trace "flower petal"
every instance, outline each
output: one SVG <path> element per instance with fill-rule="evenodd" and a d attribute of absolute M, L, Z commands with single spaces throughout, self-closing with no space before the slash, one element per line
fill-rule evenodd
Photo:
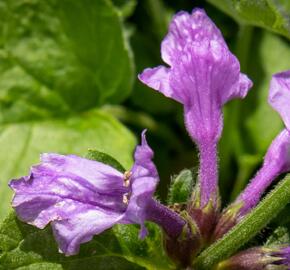
<path fill-rule="evenodd" d="M 73 255 L 78 253 L 80 244 L 90 241 L 94 235 L 99 234 L 105 230 L 111 227 L 122 219 L 123 215 L 113 212 L 105 211 L 101 209 L 91 206 L 80 207 L 78 212 L 77 212 L 67 220 L 54 221 L 52 225 L 54 235 L 58 243 L 60 251 L 68 255 Z"/>
<path fill-rule="evenodd" d="M 160 67 L 153 68 L 149 68 L 145 69 L 142 73 L 138 75 L 138 77 L 143 83 L 156 90 L 162 93 L 167 97 L 174 99 L 177 101 L 182 103 L 182 101 L 175 94 L 173 89 L 171 88 L 169 80 L 170 80 L 170 70 L 167 68 L 163 66 L 158 66 Z"/>
<path fill-rule="evenodd" d="M 259 202 L 262 196 L 266 190 L 274 181 L 280 174 L 290 171 L 290 132 L 285 128 L 273 141 L 270 146 L 265 156 L 263 165 L 254 177 L 232 205 L 233 209 L 237 209 L 236 213 L 239 217 L 237 218 L 241 219 L 255 207 Z M 241 206 L 240 208 L 237 208 L 237 204 Z"/>
<path fill-rule="evenodd" d="M 32 167 L 30 175 L 10 182 L 10 186 L 15 192 L 12 204 L 21 220 L 41 228 L 45 227 L 50 221 L 65 219 L 69 218 L 77 209 L 79 203 L 90 206 L 111 209 L 118 213 L 124 212 L 126 205 L 122 202 L 123 196 L 129 189 L 123 186 L 123 177 L 121 173 L 114 169 L 104 164 L 74 156 L 65 156 L 54 154 L 46 154 L 41 157 L 43 162 L 36 166 Z"/>
<path fill-rule="evenodd" d="M 287 129 L 290 131 L 290 70 L 288 71 L 283 72 L 273 75 L 270 85 L 270 89 L 269 100 L 270 105 L 279 113 L 282 118 Z"/>
<path fill-rule="evenodd" d="M 187 44 L 190 44 L 196 41 L 201 41 L 209 38 L 218 42 L 225 43 L 219 30 L 202 9 L 196 9 L 192 10 L 192 14 L 182 11 L 176 14 L 173 18 L 170 24 L 168 33 L 161 45 L 161 52 L 162 58 L 167 64 L 172 65 L 179 59 L 177 57 L 179 54 Z"/>
<path fill-rule="evenodd" d="M 253 85 L 252 81 L 244 74 L 240 73 L 239 78 L 239 79 L 232 87 L 229 91 L 225 92 L 222 96 L 222 103 L 224 104 L 230 100 L 237 98 L 243 98 L 247 96 L 248 91 Z"/>
<path fill-rule="evenodd" d="M 146 218 L 146 207 L 148 203 L 152 198 L 159 180 L 158 174 L 155 166 L 152 160 L 153 156 L 153 152 L 147 143 L 145 135 L 145 131 L 143 131 L 142 136 L 142 141 L 141 145 L 137 146 L 135 153 L 135 162 L 132 169 L 132 183 L 131 187 L 132 191 L 129 202 L 125 217 L 124 222 L 128 222 L 139 223 L 141 227 L 140 237 L 143 238 L 146 234 L 146 229 L 144 226 L 144 222 Z"/>
<path fill-rule="evenodd" d="M 117 170 L 110 166 L 100 162 L 87 159 L 83 158 L 73 155 L 63 155 L 50 153 L 48 154 L 42 154 L 41 157 L 42 165 L 46 168 L 50 169 L 56 173 L 68 173 L 82 178 L 90 185 L 95 189 L 103 192 L 107 190 L 111 191 L 112 188 L 117 189 L 119 188 L 122 189 L 123 183 L 120 179 L 123 178 L 123 174 Z"/>
<path fill-rule="evenodd" d="M 284 129 L 273 141 L 270 146 L 265 156 L 264 162 L 264 166 L 267 166 L 274 165 L 279 174 L 284 173 L 290 171 L 290 132 L 286 129 Z"/>
<path fill-rule="evenodd" d="M 154 69 L 147 69 L 139 76 L 140 80 L 149 86 L 161 92 L 166 96 L 175 99 L 184 105 L 185 113 L 185 121 L 187 129 L 191 137 L 198 143 L 205 139 L 217 141 L 221 135 L 222 127 L 222 107 L 225 103 L 234 98 L 244 98 L 252 84 L 245 74 L 240 73 L 240 65 L 237 58 L 230 52 L 219 30 L 202 9 L 194 9 L 192 13 L 182 12 L 178 13 L 173 19 L 170 25 L 169 32 L 162 43 L 161 49 L 163 60 L 169 64 L 170 68 L 158 67 Z"/>
<path fill-rule="evenodd" d="M 145 132 L 146 134 L 146 130 L 145 129 L 142 133 L 141 138 L 141 145 L 137 146 L 135 152 L 134 156 L 134 160 L 135 160 L 133 168 L 132 167 L 133 178 L 146 177 L 151 177 L 156 179 L 156 185 L 158 181 L 158 173 L 156 168 L 155 165 L 152 160 L 154 155 L 153 151 L 150 147 L 147 142 Z"/>

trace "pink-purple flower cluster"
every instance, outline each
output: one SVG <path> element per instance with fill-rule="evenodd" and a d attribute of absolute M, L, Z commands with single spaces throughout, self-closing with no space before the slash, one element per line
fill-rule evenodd
<path fill-rule="evenodd" d="M 145 133 L 142 134 L 142 143 L 136 148 L 133 167 L 129 171 L 123 172 L 103 163 L 75 156 L 65 156 L 57 154 L 43 154 L 39 165 L 33 166 L 29 176 L 11 181 L 10 186 L 15 192 L 12 204 L 21 220 L 42 229 L 50 222 L 61 251 L 68 255 L 76 254 L 81 243 L 87 242 L 95 235 L 100 233 L 118 223 L 127 224 L 141 224 L 140 238 L 145 237 L 147 232 L 143 222 L 152 221 L 161 226 L 166 234 L 165 240 L 167 252 L 175 261 L 185 267 L 191 264 L 192 256 L 207 245 L 221 237 L 227 232 L 257 205 L 266 189 L 280 174 L 290 171 L 290 70 L 273 76 L 270 87 L 269 103 L 281 116 L 285 124 L 285 129 L 275 138 L 266 154 L 262 167 L 246 188 L 231 205 L 221 212 L 218 188 L 218 170 L 217 145 L 221 135 L 223 126 L 222 108 L 224 104 L 235 98 L 244 98 L 253 84 L 246 75 L 241 73 L 239 61 L 229 50 L 220 31 L 202 9 L 194 9 L 192 13 L 180 12 L 174 16 L 170 24 L 168 33 L 161 45 L 162 60 L 168 65 L 145 69 L 138 78 L 150 87 L 175 100 L 183 105 L 185 126 L 190 136 L 197 146 L 200 154 L 200 164 L 198 180 L 186 209 L 187 215 L 181 215 L 156 201 L 153 197 L 159 178 L 153 161 L 153 152 L 146 142 Z M 264 248 L 253 248 L 237 254 L 228 261 L 220 263 L 222 269 L 265 269 L 275 263 L 289 267 L 289 247 L 280 247 L 270 251 Z M 259 268 L 253 268 L 255 259 L 263 261 Z M 275 258 L 265 262 L 265 258 Z"/>

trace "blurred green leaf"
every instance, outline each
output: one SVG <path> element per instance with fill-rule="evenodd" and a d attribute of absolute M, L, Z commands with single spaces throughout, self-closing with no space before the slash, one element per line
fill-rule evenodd
<path fill-rule="evenodd" d="M 145 267 L 147 269 L 158 270 L 175 269 L 168 259 L 165 253 L 162 245 L 163 241 L 162 237 L 162 233 L 158 226 L 152 223 L 147 223 L 146 227 L 148 230 L 148 235 L 143 241 L 138 237 L 139 233 L 139 226 L 133 225 L 118 225 L 113 228 L 114 233 L 118 238 L 120 244 L 122 248 L 122 253 L 125 258 L 130 261 Z"/>
<path fill-rule="evenodd" d="M 11 123 L 35 119 L 45 119 L 60 116 L 65 116 L 70 114 L 71 110 L 68 106 L 58 94 L 57 92 L 51 90 L 28 73 L 19 65 L 13 65 L 11 59 L 6 55 L 0 55 L 0 123 Z M 7 65 L 5 68 L 5 60 Z"/>
<path fill-rule="evenodd" d="M 273 221 L 274 225 L 277 226 L 279 225 L 289 228 L 290 231 L 290 217 L 289 213 L 290 209 L 290 204 L 288 204 L 283 210 Z"/>
<path fill-rule="evenodd" d="M 168 202 L 169 204 L 180 203 L 186 203 L 191 194 L 194 183 L 195 182 L 192 171 L 187 169 L 184 169 L 177 175 L 173 177 L 168 196 Z"/>
<path fill-rule="evenodd" d="M 257 1 L 247 0 L 207 0 L 209 2 L 223 11 L 234 19 L 241 24 L 247 24 L 262 27 L 280 34 L 290 39 L 290 2 L 287 0 L 261 0 Z"/>
<path fill-rule="evenodd" d="M 0 214 L 0 219 L 5 216 L 10 206 L 11 192 L 7 186 L 8 180 L 28 174 L 29 168 L 32 164 L 39 162 L 39 154 L 43 152 L 56 152 L 66 154 L 74 154 L 83 155 L 87 153 L 88 149 L 93 147 L 118 159 L 125 168 L 130 168 L 132 164 L 132 151 L 135 145 L 135 138 L 127 129 L 111 116 L 101 111 L 94 111 L 79 117 L 73 117 L 61 120 L 52 120 L 4 125 L 0 126 L 0 145 L 1 149 L 0 160 L 1 165 L 0 180 L 0 195 L 1 199 Z"/>
<path fill-rule="evenodd" d="M 86 0 L 82 1 L 70 0 L 59 1 L 55 0 L 42 1 L 38 0 L 25 1 L 4 0 L 0 5 L 0 31 L 2 35 L 0 39 L 0 108 L 5 114 L 13 114 L 11 121 L 29 119 L 33 116 L 37 118 L 53 114 L 62 115 L 71 111 L 82 111 L 109 102 L 119 102 L 125 99 L 131 91 L 134 71 L 131 53 L 123 29 L 122 20 L 118 11 L 109 0 Z M 17 102 L 22 106 L 16 109 Z M 10 120 L 5 117 L 5 122 Z M 14 99 L 18 101 L 12 104 Z"/>
<path fill-rule="evenodd" d="M 248 119 L 246 127 L 252 138 L 253 142 L 253 146 L 257 154 L 263 155 L 276 135 L 282 130 L 283 126 L 281 119 L 276 111 L 274 111 L 268 103 L 269 85 L 271 78 L 274 73 L 280 72 L 290 68 L 290 47 L 284 40 L 277 36 L 269 33 L 263 33 L 260 41 L 258 47 L 253 51 L 256 55 L 249 64 L 251 67 L 250 73 L 254 83 L 254 87 L 251 91 L 252 98 L 255 98 L 255 102 L 251 103 L 253 107 L 254 111 Z M 247 104 L 249 108 L 251 104 Z"/>
<path fill-rule="evenodd" d="M 76 270 L 102 269 L 115 270 L 168 269 L 172 268 L 164 254 L 161 247 L 161 233 L 159 229 L 151 224 L 148 226 L 150 234 L 143 242 L 138 239 L 138 231 L 140 230 L 133 225 L 119 225 L 114 228 L 94 237 L 89 243 L 82 244 L 78 255 L 66 257 L 58 252 L 57 245 L 52 235 L 50 227 L 40 230 L 21 222 L 11 213 L 0 226 L 0 270 L 13 269 L 27 269 Z"/>
<path fill-rule="evenodd" d="M 168 113 L 174 111 L 176 106 L 175 102 L 165 97 L 161 94 L 145 85 L 139 81 L 136 76 L 135 86 L 131 98 L 133 104 L 150 113 L 157 114 L 161 114 Z M 160 45 L 158 43 L 154 44 L 150 38 L 144 33 L 140 33 L 138 32 L 133 35 L 131 40 L 136 62 L 136 68 L 139 74 L 146 68 L 157 66 L 162 64 L 159 54 L 159 49 Z M 156 55 L 156 51 L 158 52 Z"/>
<path fill-rule="evenodd" d="M 104 163 L 105 164 L 109 165 L 121 172 L 125 172 L 126 169 L 114 158 L 111 156 L 105 153 L 95 150 L 89 149 L 88 151 L 88 155 L 87 153 L 86 158 L 100 162 Z"/>
<path fill-rule="evenodd" d="M 270 246 L 273 245 L 278 245 L 289 244 L 290 240 L 289 230 L 285 227 L 279 226 L 270 236 L 267 240 L 266 243 L 266 245 Z"/>
<path fill-rule="evenodd" d="M 127 17 L 131 16 L 133 14 L 136 4 L 136 0 L 112 0 L 112 2 L 118 9 L 122 17 L 126 18 Z"/>

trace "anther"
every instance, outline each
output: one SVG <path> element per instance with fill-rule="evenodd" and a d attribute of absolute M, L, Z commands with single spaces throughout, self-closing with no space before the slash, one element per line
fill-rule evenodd
<path fill-rule="evenodd" d="M 130 177 L 132 176 L 132 172 L 130 171 L 125 171 L 124 176 L 124 186 L 127 187 L 130 185 Z"/>
<path fill-rule="evenodd" d="M 123 203 L 127 205 L 128 205 L 129 201 L 129 194 L 127 193 L 123 195 Z"/>

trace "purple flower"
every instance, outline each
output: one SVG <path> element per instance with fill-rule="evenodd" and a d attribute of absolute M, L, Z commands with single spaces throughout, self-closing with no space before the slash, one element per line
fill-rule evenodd
<path fill-rule="evenodd" d="M 246 214 L 252 208 L 257 204 L 261 196 L 266 189 L 278 175 L 290 171 L 290 99 L 290 71 L 283 72 L 273 75 L 270 86 L 269 102 L 272 107 L 279 112 L 286 127 L 273 141 L 268 150 L 265 156 L 263 166 L 245 190 L 240 196 L 238 200 L 243 201 L 242 214 Z"/>
<path fill-rule="evenodd" d="M 145 135 L 143 131 L 141 145 L 137 146 L 134 157 L 135 162 L 130 172 L 122 173 L 103 163 L 71 155 L 66 156 L 57 154 L 42 154 L 41 163 L 31 168 L 30 175 L 10 182 L 10 186 L 15 192 L 12 204 L 19 218 L 23 221 L 43 229 L 50 221 L 61 252 L 67 255 L 72 255 L 78 252 L 80 244 L 91 240 L 93 236 L 100 233 L 118 223 L 136 223 L 141 225 L 140 237 L 144 237 L 146 233 L 144 222 L 155 211 L 168 215 L 168 209 L 153 201 L 152 197 L 158 182 L 158 174 L 152 161 L 153 153 L 146 141 Z M 185 223 L 173 212 L 170 224 L 166 228 L 169 233 L 173 230 L 181 230 Z M 174 219 L 178 219 L 179 227 L 174 223 Z M 163 223 L 167 222 L 165 217 Z"/>
<path fill-rule="evenodd" d="M 235 255 L 228 259 L 219 263 L 217 270 L 256 270 L 279 269 L 285 269 L 285 270 L 290 268 L 290 247 L 284 246 L 278 246 L 276 247 L 256 247 L 252 248 L 239 252 Z"/>
<path fill-rule="evenodd" d="M 257 205 L 262 195 L 272 182 L 281 174 L 290 171 L 290 93 L 290 71 L 283 72 L 273 75 L 270 86 L 269 102 L 272 107 L 279 112 L 285 124 L 286 128 L 280 132 L 280 133 L 272 142 L 265 156 L 263 165 L 254 178 L 250 182 L 243 192 L 239 196 L 234 203 L 225 210 L 216 228 L 216 238 L 220 237 L 238 222 L 244 216 L 251 211 L 251 209 Z"/>
<path fill-rule="evenodd" d="M 252 83 L 245 75 L 240 73 L 240 66 L 238 60 L 229 50 L 224 40 L 220 31 L 201 9 L 194 9 L 192 14 L 182 11 L 175 15 L 170 24 L 169 31 L 162 43 L 161 48 L 162 58 L 170 67 L 162 66 L 151 69 L 146 69 L 139 75 L 139 79 L 144 83 L 168 97 L 184 104 L 185 120 L 186 126 L 189 133 L 194 140 L 198 142 L 211 141 L 216 141 L 220 136 L 222 129 L 222 107 L 225 103 L 234 98 L 241 98 L 245 97 Z"/>
<path fill-rule="evenodd" d="M 271 105 L 281 116 L 287 129 L 290 131 L 290 98 L 290 70 L 273 75 L 270 86 L 269 102 Z"/>
<path fill-rule="evenodd" d="M 199 184 L 200 186 L 199 197 L 194 200 L 199 200 L 198 204 L 203 208 L 212 200 L 212 205 L 217 206 L 217 176 L 218 178 L 217 168 L 216 145 L 220 137 L 223 125 L 222 120 L 222 107 L 225 103 L 234 98 L 244 98 L 252 84 L 246 75 L 240 73 L 240 66 L 238 60 L 229 50 L 224 40 L 220 31 L 201 9 L 193 9 L 192 14 L 182 11 L 175 15 L 170 24 L 168 33 L 161 45 L 161 53 L 163 61 L 170 66 L 162 66 L 146 69 L 139 75 L 139 79 L 150 87 L 183 104 L 184 108 L 185 125 L 191 137 L 198 145 L 200 152 L 200 163 Z"/>

